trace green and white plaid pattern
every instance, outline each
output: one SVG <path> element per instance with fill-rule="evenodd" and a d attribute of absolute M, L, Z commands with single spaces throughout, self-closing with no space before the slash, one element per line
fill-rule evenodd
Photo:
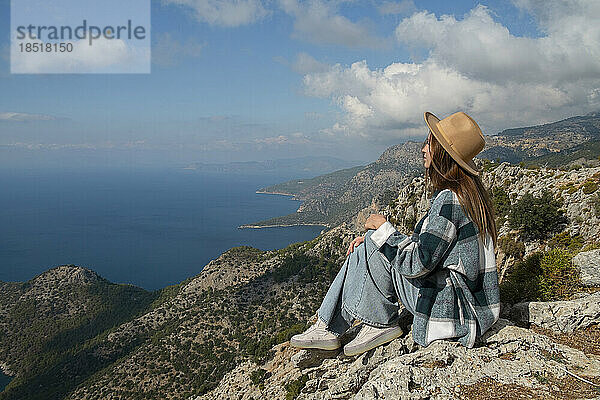
<path fill-rule="evenodd" d="M 454 192 L 448 189 L 436 192 L 429 211 L 417 224 L 411 237 L 397 232 L 389 222 L 385 223 L 371 235 L 371 239 L 376 243 L 380 251 L 390 265 L 394 283 L 400 278 L 397 273 L 413 279 L 420 288 L 413 323 L 413 337 L 416 343 L 426 347 L 436 339 L 455 338 L 466 347 L 473 347 L 477 339 L 498 320 L 500 311 L 500 299 L 495 257 L 492 239 L 488 233 L 485 244 L 479 239 L 477 227 L 465 212 Z"/>

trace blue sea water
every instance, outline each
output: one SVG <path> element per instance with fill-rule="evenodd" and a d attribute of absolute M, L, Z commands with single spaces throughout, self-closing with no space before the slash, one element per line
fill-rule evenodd
<path fill-rule="evenodd" d="M 237 229 L 239 225 L 294 212 L 300 203 L 287 196 L 256 194 L 258 188 L 294 178 L 289 176 L 216 174 L 200 173 L 192 170 L 147 168 L 142 169 L 104 168 L 95 170 L 62 169 L 58 170 L 26 169 L 0 170 L 0 281 L 26 281 L 56 265 L 73 264 L 92 269 L 114 283 L 129 283 L 151 290 L 177 283 L 199 273 L 204 265 L 232 246 L 249 245 L 263 250 L 281 248 L 291 243 L 312 239 L 322 231 L 323 226 L 306 226 L 251 229 Z"/>
<path fill-rule="evenodd" d="M 12 377 L 6 375 L 1 372 L 0 373 L 0 391 L 1 393 L 4 389 L 12 379 Z"/>

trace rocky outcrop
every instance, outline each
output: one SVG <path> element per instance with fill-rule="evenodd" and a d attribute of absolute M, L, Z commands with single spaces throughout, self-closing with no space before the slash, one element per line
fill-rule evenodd
<path fill-rule="evenodd" d="M 167 289 L 154 301 L 106 330 L 90 336 L 93 347 L 85 348 L 74 362 L 59 372 L 74 371 L 71 367 L 97 361 L 103 368 L 60 397 L 76 400 L 104 398 L 223 399 L 351 399 L 399 398 L 416 399 L 465 399 L 529 397 L 534 398 L 587 398 L 599 395 L 596 385 L 600 385 L 600 292 L 583 293 L 569 300 L 549 303 L 531 302 L 503 307 L 502 319 L 470 350 L 452 341 L 436 341 L 425 349 L 413 342 L 410 321 L 405 321 L 404 336 L 357 357 L 345 357 L 341 351 L 325 352 L 292 349 L 284 338 L 302 329 L 323 298 L 328 282 L 343 260 L 348 242 L 363 231 L 364 221 L 372 211 L 385 213 L 399 230 L 408 233 L 429 208 L 423 177 L 412 178 L 407 172 L 421 168 L 420 143 L 410 143 L 392 147 L 368 168 L 351 172 L 342 183 L 322 180 L 313 204 L 316 214 L 335 213 L 341 220 L 365 207 L 351 223 L 342 223 L 309 242 L 292 245 L 285 249 L 265 252 L 247 247 L 231 249 L 207 265 L 200 274 Z M 547 188 L 563 199 L 570 222 L 567 232 L 581 234 L 587 242 L 600 238 L 600 225 L 596 210 L 600 167 L 575 170 L 527 169 L 505 163 L 486 167 L 483 177 L 486 186 L 503 186 L 513 203 L 526 192 L 536 195 Z M 63 265 L 24 284 L 0 283 L 0 329 L 11 330 L 10 303 L 23 302 L 26 311 L 50 310 L 49 317 L 62 316 L 66 322 L 87 315 L 84 300 L 73 301 L 68 295 L 103 279 L 88 269 Z M 575 260 L 586 286 L 596 286 L 598 274 L 597 251 L 583 253 Z M 540 248 L 540 243 L 526 243 L 526 255 Z M 344 336 L 347 343 L 361 327 L 356 325 Z M 134 293 L 116 305 L 129 304 L 141 293 Z M 500 237 L 510 231 L 506 224 L 499 229 Z M 381 187 L 399 191 L 392 197 Z M 19 340 L 20 327 L 11 336 Z M 36 300 L 27 303 L 27 295 Z M 52 348 L 54 341 L 43 348 Z"/>
<path fill-rule="evenodd" d="M 292 382 L 304 382 L 297 399 L 474 399 L 487 398 L 485 391 L 492 392 L 497 399 L 511 398 L 510 392 L 516 390 L 525 393 L 535 394 L 534 398 L 589 398 L 597 394 L 595 384 L 600 384 L 600 354 L 590 354 L 581 349 L 569 347 L 535 331 L 517 326 L 509 320 L 501 319 L 483 337 L 476 347 L 469 349 L 454 341 L 438 340 L 424 348 L 412 342 L 412 332 L 359 356 L 345 357 L 342 353 L 324 359 L 318 365 L 294 363 L 299 354 L 311 351 L 290 348 L 287 342 L 277 347 L 277 365 L 262 366 L 269 372 L 259 386 L 253 384 L 249 375 L 261 366 L 247 364 L 230 372 L 215 390 L 197 399 L 284 399 Z M 587 384 L 579 378 L 592 382 Z M 568 394 L 562 391 L 569 387 Z"/>
<path fill-rule="evenodd" d="M 526 193 L 530 193 L 538 198 L 544 190 L 549 190 L 562 200 L 565 213 L 571 223 L 567 226 L 567 231 L 572 235 L 581 234 L 585 240 L 597 240 L 600 236 L 600 216 L 595 213 L 594 199 L 596 199 L 600 182 L 600 167 L 566 171 L 545 168 L 533 169 L 526 169 L 507 163 L 502 163 L 490 171 L 485 172 L 481 178 L 487 187 L 503 187 L 509 196 L 513 204 Z M 507 223 L 502 228 L 500 234 L 508 231 Z"/>
<path fill-rule="evenodd" d="M 572 260 L 574 266 L 575 266 L 579 269 L 581 282 L 584 286 L 591 287 L 596 287 L 600 286 L 600 249 L 596 249 L 590 251 L 578 253 Z"/>
<path fill-rule="evenodd" d="M 534 324 L 542 328 L 551 330 L 562 333 L 571 333 L 579 329 L 583 329 L 596 324 L 600 323 L 600 291 L 592 294 L 585 294 L 572 300 L 564 301 L 538 302 L 529 302 L 519 303 L 503 311 L 504 315 L 508 315 L 513 320 L 524 325 Z"/>

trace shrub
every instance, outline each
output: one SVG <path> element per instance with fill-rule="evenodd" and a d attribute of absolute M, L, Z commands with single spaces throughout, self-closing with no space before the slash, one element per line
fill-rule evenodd
<path fill-rule="evenodd" d="M 286 400 L 293 400 L 297 398 L 301 390 L 305 385 L 308 380 L 308 376 L 309 375 L 305 374 L 295 380 L 290 382 L 285 385 L 286 393 Z"/>
<path fill-rule="evenodd" d="M 555 236 L 550 240 L 548 241 L 547 246 L 550 250 L 556 248 L 563 249 L 569 251 L 573 254 L 577 252 L 583 247 L 584 243 L 584 239 L 580 234 L 572 236 L 568 232 L 564 232 Z"/>
<path fill-rule="evenodd" d="M 493 171 L 499 164 L 499 163 L 492 161 L 488 159 L 483 159 L 482 162 L 483 160 L 482 170 L 485 172 L 489 171 Z"/>
<path fill-rule="evenodd" d="M 517 263 L 507 275 L 505 280 L 500 285 L 500 294 L 502 301 L 507 302 L 512 304 L 524 301 L 530 301 L 539 299 L 541 297 L 540 292 L 541 268 L 540 261 L 543 255 L 539 251 L 530 255 L 523 260 Z"/>
<path fill-rule="evenodd" d="M 250 377 L 253 384 L 257 386 L 263 382 L 265 378 L 267 371 L 264 369 L 260 368 L 252 372 Z"/>
<path fill-rule="evenodd" d="M 382 194 L 380 195 L 381 197 L 380 204 L 386 204 L 392 207 L 394 206 L 394 203 L 397 197 L 397 193 L 394 191 L 390 189 L 386 188 Z"/>
<path fill-rule="evenodd" d="M 540 296 L 542 301 L 549 301 L 562 299 L 566 299 L 574 292 L 578 285 L 579 281 L 579 271 L 571 265 L 572 253 L 567 250 L 561 249 L 552 249 L 541 258 L 541 265 L 542 275 L 540 281 Z"/>
<path fill-rule="evenodd" d="M 561 209 L 562 205 L 561 201 L 555 199 L 550 191 L 545 190 L 540 197 L 535 197 L 527 192 L 512 208 L 509 215 L 509 225 L 514 229 L 518 229 L 525 239 L 545 239 L 551 233 L 560 231 L 563 225 L 569 221 Z"/>
<path fill-rule="evenodd" d="M 505 280 L 500 285 L 500 292 L 502 301 L 514 304 L 518 302 L 529 301 L 547 301 L 567 299 L 575 292 L 579 285 L 579 271 L 570 263 L 574 253 L 566 249 L 557 248 L 546 252 L 536 252 L 516 264 Z"/>
<path fill-rule="evenodd" d="M 600 249 L 600 241 L 595 241 L 593 242 L 588 244 L 584 246 L 581 250 L 581 252 L 584 252 L 596 249 Z"/>
<path fill-rule="evenodd" d="M 593 180 L 587 180 L 583 185 L 583 193 L 586 194 L 590 194 L 595 192 L 598 188 L 598 182 L 597 182 Z"/>
<path fill-rule="evenodd" d="M 578 187 L 577 188 L 573 182 L 570 182 L 566 184 L 559 187 L 559 189 L 561 192 L 566 190 L 568 194 L 572 194 L 577 191 Z"/>
<path fill-rule="evenodd" d="M 417 220 L 415 215 L 413 213 L 413 216 L 411 218 L 407 219 L 404 220 L 404 228 L 409 232 L 413 232 L 418 221 Z"/>

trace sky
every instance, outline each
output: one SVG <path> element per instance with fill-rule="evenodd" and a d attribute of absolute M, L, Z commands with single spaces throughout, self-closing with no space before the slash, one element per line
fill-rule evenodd
<path fill-rule="evenodd" d="M 539 124 L 600 110 L 600 0 L 425 1 L 171 0 L 151 0 L 151 73 L 136 74 L 10 74 L 10 0 L 0 0 L 0 165 L 61 159 L 76 163 L 97 158 L 99 163 L 142 163 L 172 166 L 196 162 L 229 162 L 327 155 L 366 163 L 375 160 L 387 147 L 410 140 L 422 141 L 428 132 L 422 114 L 428 110 L 441 118 L 462 110 L 472 116 L 488 136 L 505 129 Z"/>

